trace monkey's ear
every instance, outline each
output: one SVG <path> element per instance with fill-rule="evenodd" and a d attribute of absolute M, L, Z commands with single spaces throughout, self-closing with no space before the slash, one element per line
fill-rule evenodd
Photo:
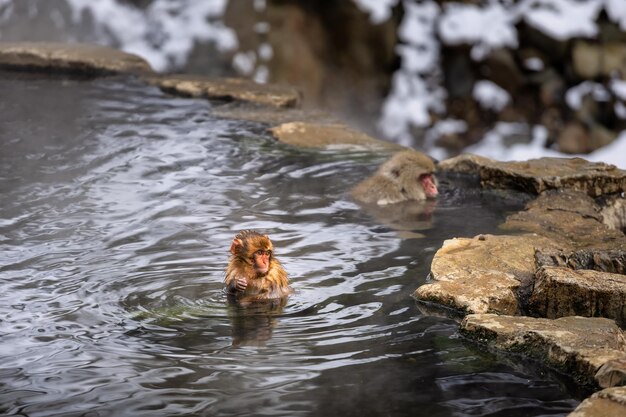
<path fill-rule="evenodd" d="M 238 252 L 236 251 L 243 246 L 243 241 L 240 239 L 234 238 L 231 244 L 230 251 L 232 255 L 234 255 Z"/>

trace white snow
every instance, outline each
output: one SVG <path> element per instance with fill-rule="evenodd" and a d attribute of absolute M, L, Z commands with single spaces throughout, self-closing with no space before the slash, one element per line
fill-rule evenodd
<path fill-rule="evenodd" d="M 559 40 L 565 40 L 575 37 L 592 37 L 596 35 L 598 30 L 597 26 L 595 22 L 605 0 L 527 0 L 520 3 L 520 9 L 526 22 L 545 33 L 552 38 Z"/>
<path fill-rule="evenodd" d="M 591 95 L 595 101 L 608 101 L 610 98 L 610 94 L 606 88 L 601 84 L 589 81 L 585 81 L 569 89 L 565 95 L 566 102 L 571 109 L 575 110 L 579 110 L 581 107 L 585 96 Z"/>
<path fill-rule="evenodd" d="M 403 71 L 424 73 L 433 71 L 438 67 L 439 57 L 439 44 L 435 38 L 435 23 L 440 11 L 436 3 L 431 3 L 418 4 L 408 3 L 405 4 L 405 15 L 398 29 L 398 36 L 404 44 L 399 44 L 395 49 L 402 58 Z"/>
<path fill-rule="evenodd" d="M 511 133 L 510 127 L 499 123 L 494 129 L 486 134 L 482 141 L 473 146 L 466 148 L 465 152 L 477 154 L 497 160 L 508 161 L 520 161 L 545 157 L 572 157 L 576 156 L 594 162 L 603 162 L 615 165 L 622 169 L 626 169 L 626 132 L 624 132 L 611 144 L 586 155 L 578 155 L 566 154 L 545 148 L 547 136 L 547 129 L 543 126 L 535 126 L 532 130 L 532 139 L 530 143 L 518 143 L 508 146 L 505 144 L 507 136 Z"/>
<path fill-rule="evenodd" d="M 235 34 L 232 30 L 224 26 L 220 19 L 227 4 L 227 0 L 206 0 L 202 1 L 184 0 L 154 0 L 144 11 L 115 0 L 66 0 L 74 12 L 74 19 L 78 22 L 85 11 L 90 13 L 103 39 L 113 36 L 115 43 L 119 44 L 124 51 L 142 56 L 159 72 L 182 66 L 186 61 L 196 41 L 213 41 L 219 50 L 231 50 L 236 48 L 238 44 Z"/>
<path fill-rule="evenodd" d="M 246 76 L 251 75 L 254 71 L 256 63 L 256 53 L 253 51 L 248 51 L 246 52 L 239 52 L 234 56 L 233 61 L 233 66 L 237 72 L 241 74 Z"/>
<path fill-rule="evenodd" d="M 622 100 L 626 100 L 626 81 L 619 79 L 615 78 L 611 80 L 610 85 L 611 90 L 615 96 Z"/>
<path fill-rule="evenodd" d="M 354 0 L 357 6 L 362 10 L 370 14 L 370 19 L 373 24 L 379 24 L 387 20 L 391 14 L 391 9 L 398 4 L 398 0 Z"/>
<path fill-rule="evenodd" d="M 524 61 L 524 66 L 528 69 L 534 71 L 539 71 L 543 70 L 545 66 L 543 61 L 539 58 L 529 58 Z"/>
<path fill-rule="evenodd" d="M 626 1 L 622 0 L 605 0 L 605 10 L 610 19 L 619 25 L 622 31 L 626 31 Z"/>
<path fill-rule="evenodd" d="M 436 38 L 435 27 L 440 11 L 436 3 L 432 2 L 422 3 L 411 3 L 404 1 L 405 15 L 400 26 L 398 36 L 405 43 L 398 45 L 396 49 L 402 58 L 401 67 L 393 76 L 391 90 L 383 105 L 378 126 L 386 136 L 406 145 L 411 144 L 412 138 L 410 131 L 411 126 L 426 127 L 431 123 L 430 112 L 442 112 L 444 108 L 445 90 L 439 85 L 439 46 Z"/>
<path fill-rule="evenodd" d="M 476 83 L 473 90 L 473 97 L 483 108 L 495 111 L 501 111 L 506 105 L 510 103 L 511 98 L 508 92 L 493 82 L 486 80 L 481 80 Z"/>
<path fill-rule="evenodd" d="M 450 45 L 468 44 L 476 46 L 480 52 L 472 54 L 477 58 L 482 57 L 492 49 L 506 47 L 514 48 L 518 46 L 517 32 L 514 26 L 515 16 L 498 3 L 493 2 L 484 7 L 468 4 L 446 3 L 443 13 L 439 22 L 439 34 L 443 42 Z"/>

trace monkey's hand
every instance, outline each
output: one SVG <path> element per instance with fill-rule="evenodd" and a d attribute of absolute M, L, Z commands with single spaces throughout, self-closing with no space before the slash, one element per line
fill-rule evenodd
<path fill-rule="evenodd" d="M 241 277 L 235 280 L 235 290 L 241 292 L 245 291 L 245 290 L 247 287 L 247 281 L 245 278 Z"/>

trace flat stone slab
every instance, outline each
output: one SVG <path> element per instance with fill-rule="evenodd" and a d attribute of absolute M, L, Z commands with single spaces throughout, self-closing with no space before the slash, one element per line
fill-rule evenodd
<path fill-rule="evenodd" d="M 626 387 L 615 387 L 606 389 L 595 393 L 590 397 L 584 400 L 568 417 L 611 417 L 626 416 Z"/>
<path fill-rule="evenodd" d="M 507 236 L 481 235 L 473 238 L 458 238 L 447 240 L 434 256 L 431 266 L 431 277 L 434 282 L 423 285 L 414 292 L 414 297 L 423 301 L 433 302 L 468 313 L 495 313 L 513 315 L 519 314 L 521 310 L 519 292 L 531 285 L 535 270 L 534 261 L 535 247 L 555 248 L 555 243 L 541 236 L 531 235 Z"/>
<path fill-rule="evenodd" d="M 573 316 L 555 319 L 504 316 L 492 314 L 475 314 L 466 316 L 460 326 L 461 333 L 471 339 L 487 344 L 495 349 L 522 354 L 539 360 L 571 376 L 580 384 L 590 386 L 597 386 L 596 373 L 601 366 L 611 360 L 626 358 L 626 339 L 621 329 L 611 320 L 603 318 L 586 318 Z"/>
<path fill-rule="evenodd" d="M 626 171 L 621 170 L 614 166 L 602 163 L 593 163 L 580 158 L 543 158 L 530 160 L 522 162 L 501 162 L 470 154 L 465 154 L 440 162 L 439 169 L 445 171 L 474 174 L 479 175 L 483 187 L 489 188 L 512 189 L 537 194 L 550 189 L 569 189 L 581 191 L 593 197 L 626 191 Z"/>
<path fill-rule="evenodd" d="M 241 101 L 271 106 L 277 108 L 296 108 L 300 106 L 302 101 L 302 95 L 298 90 L 292 87 L 270 84 L 259 84 L 249 80 L 228 78 L 216 79 L 195 75 L 179 75 L 172 75 L 151 77 L 146 81 L 157 86 L 166 92 L 186 97 Z"/>
<path fill-rule="evenodd" d="M 292 122 L 282 124 L 268 130 L 272 136 L 280 142 L 299 147 L 308 148 L 331 149 L 360 149 L 394 151 L 406 150 L 406 148 L 396 144 L 376 139 L 364 133 L 360 132 L 342 124 L 322 124 L 303 122 Z"/>
<path fill-rule="evenodd" d="M 575 270 L 565 267 L 553 267 L 543 266 L 537 272 L 533 290 L 530 298 L 528 307 L 531 314 L 549 318 L 555 318 L 576 315 L 587 317 L 604 317 L 613 319 L 622 326 L 626 325 L 626 275 L 588 270 Z"/>
<path fill-rule="evenodd" d="M 36 42 L 0 42 L 0 67 L 11 69 L 52 72 L 71 73 L 85 75 L 104 75 L 120 73 L 143 74 L 150 74 L 154 72 L 147 62 L 138 56 L 100 45 L 72 43 Z"/>
<path fill-rule="evenodd" d="M 500 230 L 529 233 L 536 233 L 558 242 L 564 247 L 569 247 L 573 249 L 593 248 L 600 249 L 626 249 L 626 235 L 604 224 L 600 208 L 590 197 L 581 191 L 563 190 L 552 190 L 543 193 L 536 199 L 528 204 L 525 210 L 508 216 L 504 224 L 500 226 Z"/>

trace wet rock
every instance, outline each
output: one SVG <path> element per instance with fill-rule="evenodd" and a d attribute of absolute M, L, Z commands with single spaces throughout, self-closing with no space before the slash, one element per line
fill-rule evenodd
<path fill-rule="evenodd" d="M 519 297 L 531 284 L 534 276 L 534 250 L 536 246 L 555 248 L 555 243 L 543 237 L 534 235 L 508 236 L 481 235 L 472 239 L 462 238 L 447 240 L 434 256 L 431 266 L 431 276 L 433 281 L 418 288 L 413 294 L 418 300 L 434 302 L 469 313 L 495 313 L 513 315 L 521 313 L 521 305 Z"/>
<path fill-rule="evenodd" d="M 501 316 L 493 314 L 477 314 L 466 316 L 460 326 L 461 333 L 469 338 L 485 343 L 496 349 L 523 354 L 539 360 L 569 375 L 582 385 L 597 386 L 595 376 L 598 369 L 608 361 L 626 358 L 626 339 L 621 329 L 611 320 L 603 318 L 564 317 L 555 320 L 540 318 Z"/>
<path fill-rule="evenodd" d="M 568 417 L 597 417 L 620 416 L 626 415 L 626 387 L 619 387 L 617 388 L 609 388 L 598 392 L 594 394 L 589 398 L 583 401 Z"/>
<path fill-rule="evenodd" d="M 348 148 L 363 149 L 374 149 L 385 150 L 390 152 L 394 151 L 405 150 L 406 148 L 396 144 L 376 139 L 342 124 L 321 124 L 301 122 L 292 122 L 279 125 L 269 130 L 273 137 L 279 141 L 290 145 L 307 148 L 325 148 L 344 149 Z"/>
<path fill-rule="evenodd" d="M 602 365 L 596 374 L 595 378 L 601 388 L 606 388 L 626 385 L 626 357 L 623 358 L 611 360 Z"/>
<path fill-rule="evenodd" d="M 554 318 L 577 315 L 587 317 L 604 317 L 613 319 L 624 328 L 626 324 L 626 275 L 590 270 L 575 270 L 565 267 L 551 267 L 543 266 L 537 271 L 534 285 L 528 308 L 530 313 L 541 317 Z"/>
<path fill-rule="evenodd" d="M 502 162 L 469 154 L 465 154 L 443 161 L 439 165 L 439 170 L 475 174 L 480 176 L 482 186 L 486 188 L 496 188 L 513 189 L 535 194 L 551 189 L 570 189 L 582 191 L 593 197 L 626 191 L 626 171 L 621 170 L 612 165 L 601 163 L 593 163 L 580 158 L 547 158 L 534 159 L 522 162 Z"/>
<path fill-rule="evenodd" d="M 168 75 L 166 76 L 152 77 L 147 80 L 167 92 L 187 97 L 202 98 L 231 101 L 232 100 L 248 102 L 280 108 L 296 108 L 300 106 L 302 98 L 300 92 L 294 88 L 279 85 L 259 84 L 252 81 L 241 79 L 215 79 L 194 75 Z"/>
<path fill-rule="evenodd" d="M 602 222 L 602 216 L 599 208 L 592 199 L 582 192 L 567 190 L 552 190 L 543 193 L 535 200 L 527 205 L 526 210 L 510 215 L 500 227 L 503 231 L 534 233 L 544 236 L 560 244 L 563 248 L 580 249 L 586 248 L 607 249 L 613 249 L 626 248 L 626 239 L 623 233 L 610 228 Z"/>
<path fill-rule="evenodd" d="M 0 46 L 0 67 L 19 70 L 68 73 L 90 76 L 94 76 L 121 73 L 144 74 L 151 74 L 152 70 L 149 64 L 140 57 L 111 48 L 98 45 L 71 43 L 73 44 L 46 42 L 2 42 Z"/>
<path fill-rule="evenodd" d="M 626 233 L 626 198 L 623 194 L 612 196 L 605 201 L 601 210 L 603 221 L 609 228 Z"/>

